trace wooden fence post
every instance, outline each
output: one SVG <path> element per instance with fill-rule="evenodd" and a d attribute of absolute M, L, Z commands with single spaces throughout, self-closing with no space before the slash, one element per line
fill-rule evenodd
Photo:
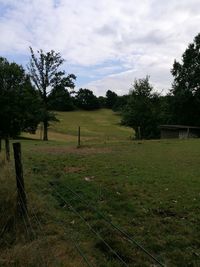
<path fill-rule="evenodd" d="M 78 143 L 77 148 L 80 148 L 80 125 L 78 128 Z"/>
<path fill-rule="evenodd" d="M 10 148 L 9 139 L 7 136 L 5 139 L 5 143 L 6 157 L 7 161 L 10 161 Z"/>
<path fill-rule="evenodd" d="M 24 184 L 23 171 L 21 156 L 21 144 L 17 142 L 18 143 L 13 143 L 14 156 L 15 162 L 16 180 L 18 195 L 18 205 L 19 211 L 21 215 L 26 215 L 27 213 L 27 202 L 25 190 Z"/>

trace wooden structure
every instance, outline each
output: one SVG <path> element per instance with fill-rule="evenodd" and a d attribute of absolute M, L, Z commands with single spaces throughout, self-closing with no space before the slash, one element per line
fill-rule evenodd
<path fill-rule="evenodd" d="M 200 136 L 200 127 L 193 126 L 177 125 L 160 125 L 161 135 L 161 139 L 176 138 L 182 139 L 193 138 L 199 138 Z"/>

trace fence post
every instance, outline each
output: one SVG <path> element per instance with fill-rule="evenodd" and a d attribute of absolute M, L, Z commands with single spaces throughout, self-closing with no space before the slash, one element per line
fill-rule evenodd
<path fill-rule="evenodd" d="M 7 161 L 10 161 L 10 150 L 9 139 L 7 136 L 5 139 L 5 143 L 6 157 Z"/>
<path fill-rule="evenodd" d="M 15 162 L 16 180 L 18 195 L 18 205 L 19 211 L 21 215 L 25 215 L 27 212 L 27 202 L 25 190 L 24 184 L 23 171 L 21 156 L 21 144 L 17 142 L 18 143 L 13 143 L 14 156 Z"/>
<path fill-rule="evenodd" d="M 80 125 L 78 128 L 78 143 L 77 148 L 80 148 Z"/>

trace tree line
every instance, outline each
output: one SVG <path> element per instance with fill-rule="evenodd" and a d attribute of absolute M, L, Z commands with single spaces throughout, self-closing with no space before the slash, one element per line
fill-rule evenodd
<path fill-rule="evenodd" d="M 180 62 L 175 60 L 171 70 L 174 80 L 172 86 L 167 95 L 163 96 L 158 94 L 150 83 L 148 75 L 145 79 L 134 80 L 135 81 L 129 94 L 129 97 L 126 105 L 122 112 L 123 117 L 122 122 L 125 125 L 133 127 L 136 133 L 136 137 L 148 139 L 153 138 L 157 138 L 160 136 L 159 125 L 164 124 L 196 126 L 200 126 L 200 50 L 200 34 L 198 34 L 192 43 L 190 43 L 183 54 Z"/>
<path fill-rule="evenodd" d="M 200 110 L 200 34 L 198 34 L 187 48 L 183 54 L 181 62 L 175 60 L 171 72 L 174 78 L 173 86 L 165 96 L 158 94 L 150 83 L 149 76 L 142 79 L 136 79 L 133 84 L 128 94 L 121 96 L 110 90 L 107 91 L 105 97 L 101 96 L 97 98 L 91 90 L 82 87 L 78 91 L 74 91 L 76 78 L 75 74 L 67 74 L 61 68 L 64 61 L 60 54 L 52 50 L 46 53 L 42 50 L 34 52 L 30 47 L 30 59 L 27 72 L 23 67 L 13 62 L 9 62 L 6 58 L 0 57 L 0 139 L 4 139 L 8 142 L 9 138 L 14 138 L 24 131 L 34 133 L 39 123 L 43 122 L 43 139 L 48 141 L 48 128 L 50 121 L 57 120 L 53 111 L 69 111 L 77 109 L 92 110 L 100 108 L 109 108 L 121 113 L 122 117 L 122 124 L 133 128 L 136 134 L 136 138 L 159 138 L 159 124 L 179 124 L 199 126 L 200 122 L 199 116 Z"/>
<path fill-rule="evenodd" d="M 78 92 L 74 92 L 76 76 L 73 74 L 66 74 L 64 70 L 61 69 L 64 61 L 60 54 L 52 50 L 46 53 L 42 50 L 34 52 L 30 46 L 30 59 L 27 71 L 20 65 L 14 62 L 9 62 L 5 57 L 0 57 L 0 150 L 1 148 L 1 140 L 5 138 L 7 150 L 7 156 L 9 159 L 9 139 L 18 137 L 22 131 L 26 132 L 35 133 L 39 123 L 43 122 L 43 140 L 48 140 L 48 128 L 50 121 L 57 120 L 53 111 L 68 111 L 78 109 L 92 110 L 102 107 L 112 107 L 112 96 L 116 97 L 115 93 L 108 90 L 107 94 L 108 98 L 99 98 L 95 96 L 91 90 L 84 88 L 79 89 Z"/>

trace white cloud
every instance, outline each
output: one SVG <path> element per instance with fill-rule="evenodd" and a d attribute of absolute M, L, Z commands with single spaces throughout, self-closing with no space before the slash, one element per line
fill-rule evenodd
<path fill-rule="evenodd" d="M 97 77 L 99 72 L 100 79 L 81 85 L 94 90 L 99 94 L 103 94 L 108 89 L 117 90 L 118 93 L 122 93 L 127 92 L 136 77 L 140 78 L 150 74 L 152 83 L 160 90 L 165 89 L 170 87 L 171 80 L 170 71 L 174 58 L 180 58 L 188 43 L 192 41 L 194 37 L 198 32 L 198 26 L 200 23 L 200 4 L 198 0 L 184 0 L 180 1 L 170 0 L 164 2 L 159 0 L 102 0 L 98 1 L 88 0 L 42 0 L 0 0 L 0 31 L 1 35 L 0 44 L 0 51 L 5 54 L 22 55 L 27 55 L 29 52 L 28 48 L 30 45 L 36 49 L 41 48 L 45 50 L 53 49 L 60 52 L 67 61 L 67 64 L 72 64 L 82 68 L 86 67 L 85 75 L 89 77 Z M 91 74 L 91 68 L 95 68 L 95 75 Z M 114 62 L 107 66 L 101 65 L 108 62 Z M 117 64 L 121 64 L 119 68 Z"/>

